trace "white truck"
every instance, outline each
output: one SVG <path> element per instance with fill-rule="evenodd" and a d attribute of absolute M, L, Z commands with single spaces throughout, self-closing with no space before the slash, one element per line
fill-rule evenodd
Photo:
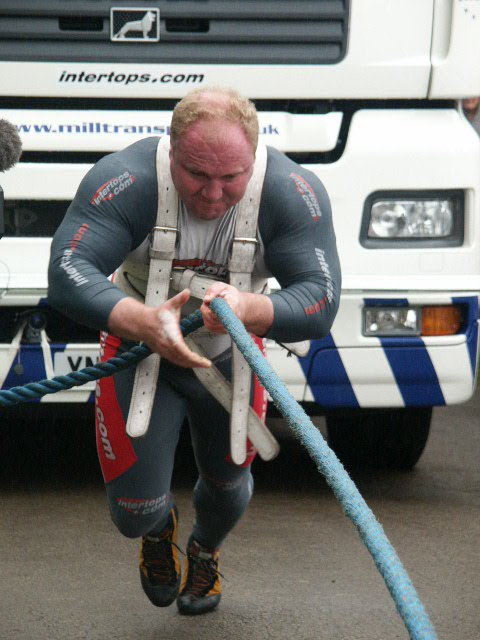
<path fill-rule="evenodd" d="M 47 274 L 50 240 L 83 176 L 95 160 L 144 136 L 167 134 L 173 104 L 192 88 L 211 84 L 230 85 L 256 101 L 263 139 L 319 175 L 331 199 L 343 275 L 341 306 L 330 336 L 312 343 L 307 357 L 296 359 L 272 344 L 269 358 L 294 395 L 312 413 L 325 413 L 329 441 L 343 461 L 410 468 L 416 463 L 427 441 L 433 407 L 467 401 L 474 393 L 479 357 L 480 230 L 480 140 L 461 112 L 459 98 L 480 94 L 480 0 L 239 0 L 168 1 L 46 0 L 2 0 L 0 7 L 0 116 L 15 124 L 23 142 L 23 159 L 0 179 L 5 193 L 4 220 L 5 234 L 0 243 L 0 388 L 4 389 L 79 369 L 96 360 L 97 334 L 60 316 L 46 305 Z M 92 398 L 92 384 L 44 397 L 41 402 L 86 402 Z"/>

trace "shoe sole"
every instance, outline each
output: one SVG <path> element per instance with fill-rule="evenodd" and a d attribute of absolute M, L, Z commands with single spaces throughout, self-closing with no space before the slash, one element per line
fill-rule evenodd
<path fill-rule="evenodd" d="M 156 586 L 152 586 L 148 579 L 140 568 L 140 578 L 142 587 L 144 592 L 147 596 L 152 604 L 158 607 L 168 607 L 177 599 L 181 582 L 181 576 L 179 576 L 175 586 L 174 587 Z M 167 590 L 170 590 L 169 594 Z"/>
<path fill-rule="evenodd" d="M 178 610 L 181 615 L 200 615 L 211 612 L 217 608 L 221 598 L 221 594 L 186 602 L 182 601 L 182 597 L 180 595 L 177 599 L 177 604 Z"/>

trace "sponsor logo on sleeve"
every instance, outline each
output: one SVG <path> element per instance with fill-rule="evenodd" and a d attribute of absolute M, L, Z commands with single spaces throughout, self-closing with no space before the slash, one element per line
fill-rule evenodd
<path fill-rule="evenodd" d="M 332 303 L 334 296 L 334 290 L 333 281 L 328 263 L 325 256 L 325 252 L 319 248 L 315 248 L 315 253 L 325 278 L 326 293 L 324 297 L 313 305 L 308 306 L 304 309 L 307 316 L 317 314 L 325 309 L 327 302 Z"/>
<path fill-rule="evenodd" d="M 92 205 L 96 206 L 105 201 L 111 201 L 116 196 L 132 185 L 135 181 L 135 176 L 131 175 L 127 170 L 124 173 L 111 179 L 104 184 L 97 190 L 92 198 L 91 203 Z"/>
<path fill-rule="evenodd" d="M 313 305 L 309 306 L 304 309 L 307 316 L 316 314 L 325 309 L 326 303 L 326 298 L 325 297 L 318 301 Z"/>
<path fill-rule="evenodd" d="M 290 177 L 295 181 L 297 191 L 301 196 L 307 207 L 313 220 L 318 221 L 321 215 L 321 212 L 317 197 L 313 189 L 302 176 L 294 173 L 290 173 Z"/>
<path fill-rule="evenodd" d="M 70 249 L 65 249 L 60 260 L 60 268 L 63 269 L 68 276 L 68 278 L 74 282 L 77 287 L 87 283 L 88 279 L 79 272 L 76 267 L 74 267 L 71 261 L 71 257 L 74 252 Z"/>
<path fill-rule="evenodd" d="M 70 249 L 65 249 L 60 260 L 60 268 L 63 269 L 70 279 L 74 282 L 77 287 L 87 283 L 88 279 L 82 274 L 78 270 L 72 263 L 72 257 L 74 252 L 78 246 L 89 227 L 88 223 L 83 223 L 79 228 L 70 242 Z"/>
<path fill-rule="evenodd" d="M 325 256 L 325 252 L 319 248 L 315 248 L 315 252 L 326 281 L 326 296 L 329 303 L 333 301 L 334 296 L 334 292 L 333 279 L 331 275 L 330 268 Z"/>
<path fill-rule="evenodd" d="M 85 234 L 89 227 L 90 226 L 86 223 L 85 223 L 81 225 L 81 226 L 75 234 L 71 242 L 70 243 L 70 247 L 73 253 L 75 250 L 82 239 L 84 234 Z"/>

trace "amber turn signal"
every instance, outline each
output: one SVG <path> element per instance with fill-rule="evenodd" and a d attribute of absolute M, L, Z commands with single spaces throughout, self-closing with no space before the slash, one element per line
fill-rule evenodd
<path fill-rule="evenodd" d="M 453 306 L 433 306 L 422 308 L 421 336 L 455 335 L 459 331 L 461 324 L 461 315 L 459 307 Z"/>

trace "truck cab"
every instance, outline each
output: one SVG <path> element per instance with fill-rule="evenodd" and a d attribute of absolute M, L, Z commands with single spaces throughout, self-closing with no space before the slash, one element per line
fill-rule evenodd
<path fill-rule="evenodd" d="M 20 163 L 0 178 L 5 195 L 3 236 L 0 245 L 0 388 L 8 388 L 82 368 L 97 359 L 98 335 L 60 316 L 46 304 L 49 243 L 84 175 L 96 160 L 143 137 L 168 135 L 171 112 L 176 101 L 198 85 L 229 85 L 251 98 L 258 108 L 262 140 L 316 173 L 325 185 L 331 201 L 343 277 L 341 305 L 331 332 L 325 339 L 313 341 L 306 357 L 291 357 L 278 345 L 270 345 L 270 360 L 297 400 L 312 413 L 326 414 L 328 441 L 345 464 L 363 463 L 411 468 L 417 461 L 427 441 L 433 408 L 467 401 L 474 392 L 479 362 L 480 220 L 480 140 L 460 108 L 460 98 L 480 95 L 480 6 L 476 0 L 337 0 L 284 2 L 276 0 L 177 2 L 144 0 L 137 8 L 131 1 L 77 0 L 68 3 L 3 0 L 0 10 L 0 116 L 15 124 L 24 144 Z M 86 402 L 92 399 L 92 384 L 43 397 L 41 402 Z"/>

